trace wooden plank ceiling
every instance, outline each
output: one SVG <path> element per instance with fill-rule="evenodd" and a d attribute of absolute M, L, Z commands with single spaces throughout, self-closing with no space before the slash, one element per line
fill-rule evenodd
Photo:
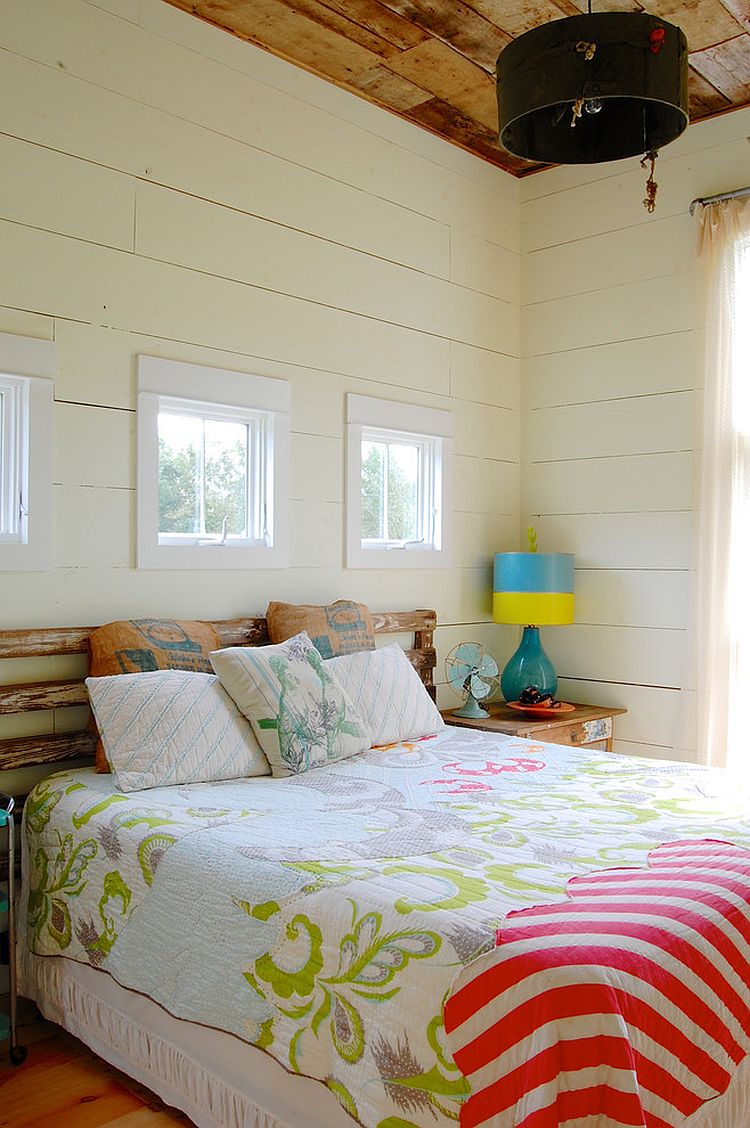
<path fill-rule="evenodd" d="M 587 10 L 584 0 L 418 0 L 166 0 L 191 13 L 402 116 L 518 176 L 540 167 L 507 153 L 498 142 L 494 73 L 497 56 L 509 41 L 537 25 Z M 689 85 L 691 121 L 750 104 L 750 0 L 608 0 L 595 6 L 596 11 L 613 10 L 646 11 L 681 26 L 688 40 L 690 65 Z"/>

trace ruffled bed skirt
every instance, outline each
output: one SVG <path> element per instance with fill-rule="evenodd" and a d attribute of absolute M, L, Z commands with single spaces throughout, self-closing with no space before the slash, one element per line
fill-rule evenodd
<path fill-rule="evenodd" d="M 354 1123 L 323 1084 L 286 1073 L 273 1059 L 229 1034 L 173 1018 L 151 999 L 120 987 L 108 974 L 64 958 L 35 957 L 19 945 L 19 993 L 34 1000 L 45 1017 L 68 1030 L 114 1067 L 146 1086 L 168 1104 L 185 1112 L 199 1128 L 331 1128 L 352 1128 Z"/>

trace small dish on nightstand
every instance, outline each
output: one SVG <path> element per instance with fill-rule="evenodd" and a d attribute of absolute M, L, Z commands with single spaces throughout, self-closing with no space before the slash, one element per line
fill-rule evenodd
<path fill-rule="evenodd" d="M 518 711 L 531 718 L 553 718 L 565 713 L 575 711 L 575 705 L 569 703 L 561 702 L 554 706 L 544 705 L 531 705 L 525 704 L 519 701 L 507 702 L 508 707 L 514 710 Z"/>

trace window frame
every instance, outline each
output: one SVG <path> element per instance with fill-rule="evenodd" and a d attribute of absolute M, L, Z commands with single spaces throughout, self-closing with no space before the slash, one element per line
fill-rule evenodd
<path fill-rule="evenodd" d="M 285 380 L 142 355 L 138 357 L 137 567 L 143 569 L 209 569 L 282 568 L 288 566 L 288 511 L 290 386 Z M 214 535 L 161 533 L 159 529 L 159 472 L 158 415 L 164 406 L 174 414 L 176 409 L 208 419 L 244 422 L 257 429 L 258 439 L 247 487 L 256 493 L 255 506 L 264 508 L 266 536 L 217 539 Z"/>
<path fill-rule="evenodd" d="M 1 411 L 0 476 L 0 571 L 46 571 L 52 567 L 52 496 L 55 347 L 51 341 L 0 333 L 0 396 L 5 402 Z"/>
<path fill-rule="evenodd" d="M 351 394 L 347 394 L 347 485 L 345 515 L 346 529 L 345 536 L 347 568 L 435 568 L 450 566 L 451 488 L 453 417 L 448 411 Z M 362 441 L 379 441 L 417 444 L 420 448 L 420 483 L 417 507 L 422 536 L 413 541 L 379 541 L 362 537 Z M 433 527 L 430 537 L 423 534 L 430 510 Z"/>

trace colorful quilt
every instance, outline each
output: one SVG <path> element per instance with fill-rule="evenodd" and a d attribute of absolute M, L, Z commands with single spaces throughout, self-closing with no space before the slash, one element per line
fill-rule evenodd
<path fill-rule="evenodd" d="M 448 729 L 434 738 L 372 751 L 303 775 L 162 788 L 126 795 L 114 791 L 112 779 L 86 769 L 56 773 L 38 786 L 28 800 L 25 815 L 25 900 L 30 949 L 41 955 L 64 955 L 104 969 L 125 986 L 147 994 L 178 1017 L 226 1030 L 266 1051 L 288 1069 L 324 1082 L 353 1118 L 369 1128 L 441 1128 L 458 1121 L 470 1087 L 453 1059 L 444 1027 L 443 1009 L 463 971 L 480 957 L 494 956 L 496 934 L 510 912 L 567 901 L 568 880 L 615 867 L 646 867 L 650 852 L 671 841 L 716 838 L 750 849 L 747 799 L 727 776 L 687 765 L 632 759 L 529 742 L 467 729 Z"/>

